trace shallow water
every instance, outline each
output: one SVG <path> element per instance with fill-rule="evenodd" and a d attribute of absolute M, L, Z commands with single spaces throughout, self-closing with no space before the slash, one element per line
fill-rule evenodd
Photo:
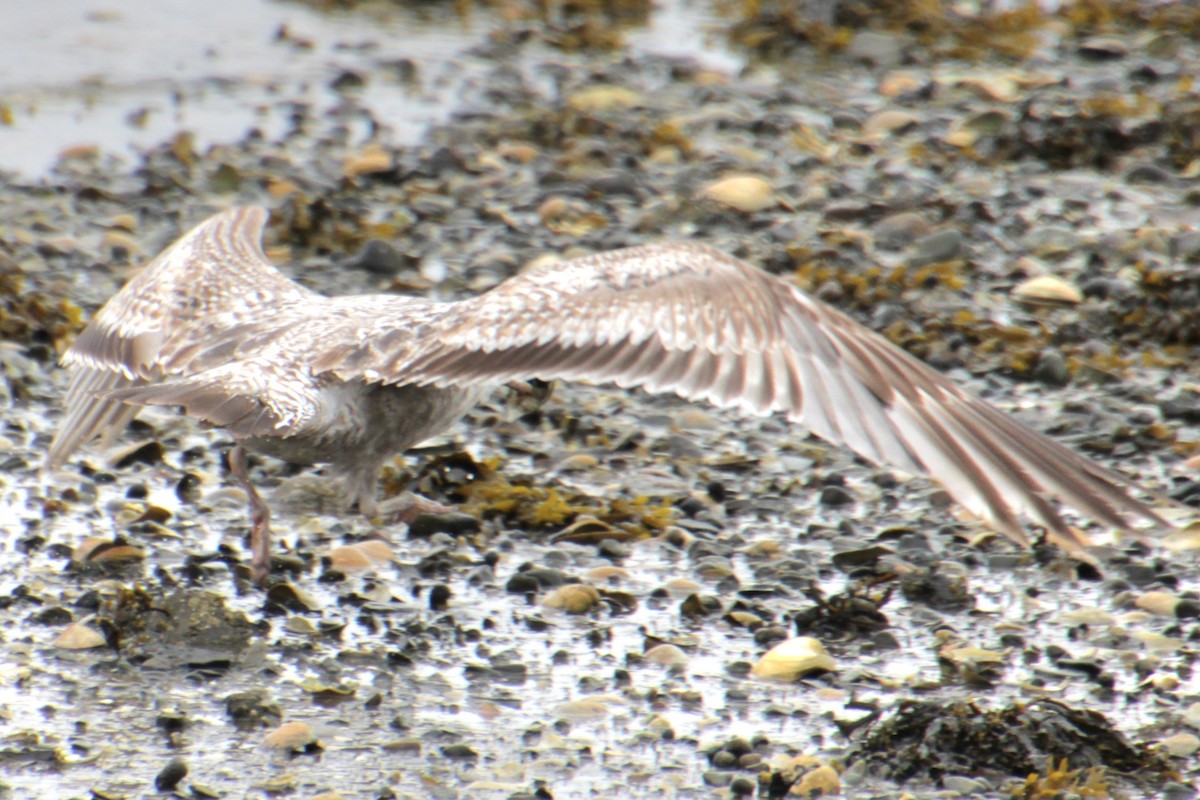
<path fill-rule="evenodd" d="M 462 20 L 447 5 L 381 6 L 368 13 L 319 13 L 302 4 L 267 0 L 132 0 L 106 6 L 83 0 L 49 3 L 14 3 L 5 8 L 0 36 L 0 107 L 11 110 L 12 123 L 0 127 L 0 167 L 31 178 L 41 175 L 69 148 L 90 147 L 126 159 L 140 148 L 155 145 L 183 130 L 193 134 L 199 146 L 239 140 L 252 128 L 273 139 L 289 130 L 288 104 L 304 101 L 325 114 L 343 99 L 330 85 L 342 72 L 379 73 L 379 64 L 408 61 L 415 70 L 415 79 L 372 80 L 355 95 L 390 127 L 389 139 L 400 144 L 416 142 L 433 123 L 444 121 L 464 100 L 465 85 L 487 65 L 469 55 L 497 22 L 484 10 Z M 735 70 L 743 61 L 706 32 L 714 19 L 707 5 L 689 0 L 669 0 L 658 5 L 648 25 L 632 30 L 627 41 L 636 49 L 664 55 L 698 58 L 715 68 Z"/>

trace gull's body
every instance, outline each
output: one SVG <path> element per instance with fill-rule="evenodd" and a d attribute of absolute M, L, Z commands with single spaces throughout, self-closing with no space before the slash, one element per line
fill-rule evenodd
<path fill-rule="evenodd" d="M 1011 419 L 864 327 L 778 278 L 700 244 L 680 243 L 637 247 L 566 261 L 527 271 L 480 296 L 450 304 L 382 294 L 328 298 L 294 284 L 267 261 L 259 243 L 267 212 L 245 207 L 211 217 L 164 251 L 102 308 L 63 359 L 74 370 L 62 423 L 49 451 L 49 464 L 58 465 L 89 440 L 121 431 L 141 404 L 179 406 L 192 416 L 228 430 L 240 444 L 231 461 L 256 510 L 255 573 L 266 575 L 266 509 L 246 480 L 243 447 L 299 463 L 330 463 L 347 477 L 349 494 L 367 514 L 374 512 L 374 479 L 386 458 L 450 427 L 490 386 L 532 378 L 611 382 L 731 406 L 756 414 L 782 413 L 830 442 L 844 444 L 873 462 L 936 478 L 965 507 L 1023 545 L 1028 541 L 1020 518 L 1044 526 L 1052 540 L 1075 549 L 1089 542 L 1058 513 L 1053 498 L 1110 527 L 1128 528 L 1131 518 L 1167 526 L 1151 508 L 1131 495 L 1134 483 Z"/>

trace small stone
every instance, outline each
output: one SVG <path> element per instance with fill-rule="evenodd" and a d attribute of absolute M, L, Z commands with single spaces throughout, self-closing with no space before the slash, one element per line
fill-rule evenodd
<path fill-rule="evenodd" d="M 1181 640 L 1161 634 L 1149 631 L 1138 631 L 1130 634 L 1136 639 L 1142 642 L 1148 651 L 1154 653 L 1172 653 L 1177 652 L 1183 648 L 1184 644 Z"/>
<path fill-rule="evenodd" d="M 1149 591 L 1139 596 L 1135 601 L 1135 606 L 1158 616 L 1171 617 L 1176 617 L 1176 609 L 1180 601 L 1174 594 L 1164 591 Z"/>
<path fill-rule="evenodd" d="M 89 537 L 82 542 L 72 553 L 71 559 L 74 564 L 79 565 L 90 563 L 134 561 L 145 559 L 144 551 L 120 541 L 105 537 Z"/>
<path fill-rule="evenodd" d="M 595 85 L 571 94 L 567 99 L 568 105 L 575 110 L 585 112 L 600 112 L 630 108 L 642 102 L 642 95 L 636 91 L 622 87 L 607 85 Z"/>
<path fill-rule="evenodd" d="M 303 722 L 295 721 L 284 723 L 269 733 L 264 739 L 264 743 L 268 748 L 294 753 L 304 753 L 322 749 L 320 744 L 310 725 Z"/>
<path fill-rule="evenodd" d="M 749 797 L 753 795 L 756 790 L 756 784 L 751 780 L 745 777 L 738 777 L 730 783 L 729 788 L 731 795 L 735 797 Z"/>
<path fill-rule="evenodd" d="M 863 132 L 868 138 L 879 139 L 891 134 L 903 133 L 915 127 L 921 122 L 921 118 L 909 112 L 889 109 L 875 113 L 864 123 Z"/>
<path fill-rule="evenodd" d="M 841 794 L 841 784 L 840 777 L 836 770 L 830 765 L 823 765 L 804 774 L 798 783 L 788 793 L 802 797 L 827 797 Z"/>
<path fill-rule="evenodd" d="M 941 781 L 944 788 L 961 796 L 967 797 L 985 794 L 992 788 L 984 781 L 959 775 L 947 775 L 942 777 Z"/>
<path fill-rule="evenodd" d="M 395 275 L 405 264 L 404 257 L 391 243 L 381 239 L 370 239 L 365 244 L 356 257 L 345 263 L 345 267 L 361 269 L 376 275 L 387 276 Z"/>
<path fill-rule="evenodd" d="M 673 419 L 674 425 L 682 429 L 705 430 L 714 430 L 722 427 L 713 419 L 712 415 L 698 408 L 688 407 L 680 411 Z"/>
<path fill-rule="evenodd" d="M 663 585 L 667 592 L 673 596 L 680 597 L 685 597 L 703 590 L 703 586 L 695 581 L 683 578 L 676 578 L 668 581 Z"/>
<path fill-rule="evenodd" d="M 1082 41 L 1077 48 L 1079 55 L 1097 61 L 1117 60 L 1126 57 L 1130 52 L 1128 44 L 1119 39 L 1106 36 L 1093 36 Z"/>
<path fill-rule="evenodd" d="M 279 723 L 282 713 L 279 705 L 269 699 L 267 692 L 261 688 L 229 694 L 224 700 L 227 713 L 238 730 L 247 730 Z"/>
<path fill-rule="evenodd" d="M 474 760 L 479 758 L 478 753 L 472 748 L 464 744 L 453 744 L 442 748 L 442 754 L 449 759 L 460 760 Z"/>
<path fill-rule="evenodd" d="M 794 681 L 808 674 L 836 671 L 836 663 L 819 641 L 811 637 L 796 637 L 782 642 L 771 649 L 754 665 L 751 673 L 760 679 L 782 681 Z"/>
<path fill-rule="evenodd" d="M 689 663 L 690 659 L 682 649 L 674 645 L 668 644 L 662 644 L 645 651 L 644 658 L 648 661 L 664 666 L 681 666 Z"/>
<path fill-rule="evenodd" d="M 1194 734 L 1183 732 L 1168 737 L 1159 741 L 1159 744 L 1168 755 L 1175 758 L 1188 758 L 1200 750 L 1200 737 Z"/>
<path fill-rule="evenodd" d="M 563 472 L 582 472 L 594 469 L 599 463 L 597 458 L 590 454 L 575 454 L 562 460 L 558 466 L 559 470 Z"/>
<path fill-rule="evenodd" d="M 352 544 L 336 547 L 329 551 L 326 557 L 330 566 L 343 572 L 359 571 L 368 570 L 389 563 L 392 557 L 392 549 L 386 542 L 376 539 L 372 539 Z"/>
<path fill-rule="evenodd" d="M 599 695 L 561 704 L 555 707 L 552 712 L 558 718 L 574 721 L 590 721 L 606 718 L 610 713 L 610 706 L 624 703 L 620 698 L 604 695 Z"/>
<path fill-rule="evenodd" d="M 373 144 L 363 149 L 360 153 L 346 158 L 343 164 L 343 176 L 349 178 L 354 178 L 366 175 L 387 172 L 393 169 L 394 163 L 391 155 L 381 145 Z"/>
<path fill-rule="evenodd" d="M 1196 729 L 1200 729 L 1200 702 L 1195 702 L 1188 706 L 1183 715 L 1183 720 L 1188 726 Z"/>
<path fill-rule="evenodd" d="M 114 216 L 108 223 L 108 227 L 121 230 L 130 233 L 135 232 L 137 227 L 137 219 L 135 215 L 127 213 L 123 213 Z"/>
<path fill-rule="evenodd" d="M 734 779 L 734 775 L 729 772 L 714 770 L 708 770 L 703 773 L 704 782 L 708 785 L 716 787 L 724 787 L 730 785 Z"/>
<path fill-rule="evenodd" d="M 968 89 L 984 99 L 1008 103 L 1015 102 L 1020 96 L 1020 87 L 1016 80 L 1008 75 L 995 73 L 983 75 L 960 76 L 949 79 L 954 85 Z"/>
<path fill-rule="evenodd" d="M 921 215 L 911 212 L 902 212 L 887 216 L 874 226 L 872 233 L 875 245 L 878 249 L 893 251 L 905 248 L 921 237 L 929 233 L 930 225 Z"/>
<path fill-rule="evenodd" d="M 823 489 L 820 496 L 820 503 L 826 506 L 837 507 L 849 505 L 854 503 L 854 497 L 844 487 L 836 486 L 828 486 Z"/>
<path fill-rule="evenodd" d="M 188 774 L 188 768 L 184 759 L 177 757 L 170 760 L 166 766 L 159 772 L 155 779 L 155 785 L 158 791 L 163 792 L 174 791 L 179 782 Z"/>
<path fill-rule="evenodd" d="M 73 623 L 66 628 L 55 638 L 54 646 L 61 649 L 74 650 L 89 649 L 106 646 L 107 641 L 104 635 L 91 626 L 81 623 Z"/>
<path fill-rule="evenodd" d="M 581 584 L 569 584 L 552 591 L 543 601 L 543 605 L 549 608 L 561 610 L 569 614 L 583 614 L 594 608 L 600 601 L 600 593 L 592 587 Z"/>
<path fill-rule="evenodd" d="M 420 514 L 410 523 L 408 531 L 410 538 L 427 538 L 437 533 L 444 533 L 454 536 L 474 533 L 480 531 L 480 520 L 472 515 L 461 512 L 451 512 L 437 514 Z"/>
<path fill-rule="evenodd" d="M 1075 286 L 1067 281 L 1052 275 L 1041 275 L 1026 280 L 1015 287 L 1012 291 L 1013 296 L 1027 303 L 1034 304 L 1069 305 L 1076 305 L 1082 302 L 1083 298 L 1081 291 Z"/>
<path fill-rule="evenodd" d="M 862 30 L 857 32 L 846 46 L 843 57 L 870 66 L 888 69 L 896 67 L 905 62 L 907 49 L 914 44 L 912 38 L 895 33 L 870 30 Z"/>
<path fill-rule="evenodd" d="M 1065 386 L 1069 383 L 1071 378 L 1066 359 L 1058 348 L 1049 348 L 1039 353 L 1037 365 L 1032 372 L 1032 376 L 1040 382 L 1050 386 L 1060 387 Z"/>
<path fill-rule="evenodd" d="M 623 568 L 611 565 L 604 565 L 590 569 L 584 573 L 584 577 L 591 583 L 617 583 L 630 577 L 629 572 Z"/>
<path fill-rule="evenodd" d="M 917 240 L 911 248 L 912 253 L 908 259 L 909 267 L 917 267 L 959 259 L 964 253 L 965 237 L 960 229 L 952 227 L 948 227 L 925 236 Z"/>
<path fill-rule="evenodd" d="M 771 184 L 762 178 L 754 175 L 733 175 L 711 183 L 702 190 L 703 197 L 744 213 L 752 213 L 772 207 L 777 203 Z"/>

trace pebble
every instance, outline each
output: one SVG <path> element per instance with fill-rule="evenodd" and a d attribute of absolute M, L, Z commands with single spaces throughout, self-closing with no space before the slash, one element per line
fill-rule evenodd
<path fill-rule="evenodd" d="M 841 794 L 841 783 L 839 773 L 831 765 L 823 765 L 805 773 L 789 793 L 803 797 L 827 797 Z"/>
<path fill-rule="evenodd" d="M 264 743 L 268 748 L 295 753 L 308 752 L 322 748 L 310 724 L 298 721 L 294 721 L 281 724 L 264 737 Z"/>
<path fill-rule="evenodd" d="M 1175 618 L 1176 614 L 1176 609 L 1179 604 L 1180 599 L 1172 593 L 1164 591 L 1149 591 L 1139 596 L 1135 601 L 1135 606 L 1158 616 Z"/>
<path fill-rule="evenodd" d="M 875 246 L 881 250 L 894 251 L 906 248 L 919 238 L 929 233 L 930 226 L 923 216 L 910 212 L 902 212 L 887 216 L 874 226 L 872 233 Z"/>
<path fill-rule="evenodd" d="M 1083 301 L 1083 294 L 1076 286 L 1067 281 L 1052 275 L 1041 275 L 1027 279 L 1013 288 L 1012 294 L 1019 299 L 1034 304 L 1050 304 L 1077 305 Z"/>
<path fill-rule="evenodd" d="M 453 511 L 439 514 L 420 514 L 410 524 L 408 530 L 410 537 L 419 538 L 428 538 L 438 533 L 446 533 L 453 536 L 462 535 L 478 532 L 481 524 L 479 519 L 469 514 Z"/>
<path fill-rule="evenodd" d="M 387 563 L 393 558 L 392 548 L 386 542 L 376 539 L 373 539 L 337 547 L 330 550 L 326 557 L 332 567 L 342 571 L 357 571 L 368 570 Z"/>
<path fill-rule="evenodd" d="M 1085 39 L 1078 45 L 1077 52 L 1081 55 L 1096 61 L 1116 60 L 1126 57 L 1130 52 L 1128 44 L 1123 40 L 1107 36 L 1093 36 Z"/>
<path fill-rule="evenodd" d="M 623 87 L 607 85 L 596 85 L 582 89 L 571 94 L 567 97 L 567 102 L 574 110 L 592 113 L 613 111 L 632 107 L 642 102 L 643 98 L 639 92 Z"/>
<path fill-rule="evenodd" d="M 1194 702 L 1188 706 L 1183 715 L 1183 721 L 1190 727 L 1200 730 L 1200 702 Z"/>
<path fill-rule="evenodd" d="M 904 133 L 920 124 L 921 118 L 910 112 L 890 109 L 877 112 L 869 117 L 863 125 L 863 134 L 870 138 L 878 139 L 891 134 Z"/>
<path fill-rule="evenodd" d="M 701 192 L 702 197 L 711 200 L 740 212 L 751 213 L 762 211 L 778 204 L 771 184 L 761 177 L 753 175 L 732 175 L 709 184 Z"/>
<path fill-rule="evenodd" d="M 771 649 L 753 666 L 752 674 L 760 679 L 791 682 L 809 674 L 834 671 L 837 667 L 836 661 L 830 656 L 820 641 L 811 637 L 797 637 L 782 642 Z"/>
<path fill-rule="evenodd" d="M 1175 758 L 1187 758 L 1195 754 L 1200 748 L 1200 736 L 1190 733 L 1183 732 L 1164 738 L 1158 742 L 1166 753 Z"/>
<path fill-rule="evenodd" d="M 54 646 L 65 650 L 76 650 L 91 649 L 106 646 L 108 643 L 104 635 L 89 625 L 81 623 L 73 623 L 58 634 L 54 641 Z"/>
<path fill-rule="evenodd" d="M 992 786 L 984 780 L 955 775 L 946 775 L 941 778 L 942 785 L 947 791 L 955 792 L 964 797 L 981 796 L 992 790 Z"/>
<path fill-rule="evenodd" d="M 1039 352 L 1037 364 L 1032 372 L 1032 377 L 1042 383 L 1051 386 L 1059 387 L 1068 385 L 1071 378 L 1066 359 L 1060 350 L 1052 347 Z"/>
<path fill-rule="evenodd" d="M 179 783 L 188 773 L 188 768 L 186 762 L 183 758 L 177 757 L 170 760 L 167 764 L 158 774 L 155 779 L 156 789 L 161 792 L 173 792 Z"/>
<path fill-rule="evenodd" d="M 725 787 L 730 785 L 734 779 L 733 773 L 715 770 L 708 770 L 703 773 L 703 780 L 707 785 L 717 787 Z"/>
<path fill-rule="evenodd" d="M 913 40 L 909 37 L 893 33 L 881 32 L 867 29 L 856 32 L 846 46 L 844 54 L 847 58 L 875 67 L 889 69 L 899 66 L 905 62 L 907 50 L 913 45 Z"/>
<path fill-rule="evenodd" d="M 592 587 L 581 584 L 570 584 L 558 588 L 546 596 L 542 603 L 545 607 L 564 611 L 569 614 L 584 614 L 596 607 L 600 602 L 601 596 L 599 592 Z"/>
<path fill-rule="evenodd" d="M 383 276 L 392 276 L 398 273 L 405 265 L 405 258 L 390 242 L 379 239 L 370 239 L 363 246 L 357 256 L 345 263 L 345 267 L 361 269 L 373 274 Z"/>
<path fill-rule="evenodd" d="M 948 227 L 922 237 L 912 245 L 908 263 L 910 267 L 919 267 L 931 264 L 955 260 L 964 256 L 965 237 L 961 230 L 955 227 Z"/>
<path fill-rule="evenodd" d="M 343 164 L 343 175 L 351 179 L 365 175 L 375 174 L 390 171 L 394 166 L 392 155 L 379 145 L 371 144 L 364 148 L 360 153 L 347 157 Z"/>
<path fill-rule="evenodd" d="M 554 707 L 552 713 L 558 718 L 576 721 L 592 721 L 602 719 L 610 715 L 612 705 L 623 705 L 625 701 L 613 696 L 601 695 L 567 702 Z"/>

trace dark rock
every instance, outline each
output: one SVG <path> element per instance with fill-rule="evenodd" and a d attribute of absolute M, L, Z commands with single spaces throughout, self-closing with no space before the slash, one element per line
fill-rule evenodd
<path fill-rule="evenodd" d="M 173 791 L 181 780 L 188 774 L 188 768 L 184 759 L 177 757 L 170 760 L 166 766 L 159 772 L 155 779 L 155 786 L 158 791 L 163 792 Z"/>
<path fill-rule="evenodd" d="M 414 538 L 427 538 L 437 533 L 444 533 L 454 536 L 479 532 L 481 524 L 479 519 L 466 513 L 452 511 L 447 513 L 437 514 L 422 514 L 418 516 L 409 524 L 408 535 Z"/>

